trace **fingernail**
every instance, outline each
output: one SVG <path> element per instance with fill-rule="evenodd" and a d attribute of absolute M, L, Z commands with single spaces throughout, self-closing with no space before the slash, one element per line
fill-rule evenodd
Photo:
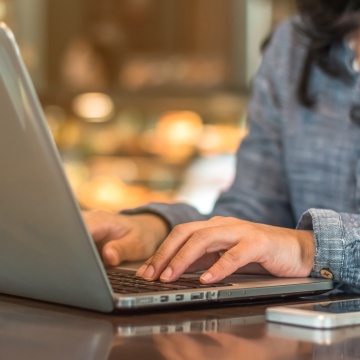
<path fill-rule="evenodd" d="M 151 265 L 149 265 L 143 275 L 143 279 L 144 278 L 148 280 L 152 280 L 152 278 L 154 274 L 155 270 L 153 266 Z"/>
<path fill-rule="evenodd" d="M 170 279 L 172 275 L 173 271 L 171 267 L 167 267 L 162 274 L 161 273 L 160 279 L 166 281 L 170 280 Z"/>
<path fill-rule="evenodd" d="M 117 254 L 115 250 L 111 248 L 107 248 L 105 249 L 104 250 L 104 260 L 110 265 L 117 265 L 118 263 Z"/>
<path fill-rule="evenodd" d="M 144 273 L 148 266 L 146 265 L 148 264 L 144 264 L 137 270 L 136 275 L 137 276 L 142 277 Z"/>
<path fill-rule="evenodd" d="M 207 272 L 203 274 L 200 278 L 202 281 L 207 283 L 208 282 L 212 280 L 213 276 L 210 272 Z"/>

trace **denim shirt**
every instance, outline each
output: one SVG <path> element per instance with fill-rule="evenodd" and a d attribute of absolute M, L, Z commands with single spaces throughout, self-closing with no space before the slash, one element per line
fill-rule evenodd
<path fill-rule="evenodd" d="M 184 204 L 167 204 L 153 203 L 127 213 L 154 212 L 166 219 L 172 228 L 180 223 L 206 219 L 216 215 L 236 217 L 251 221 L 284 227 L 314 230 L 316 251 L 312 277 L 320 277 L 325 269 L 332 273 L 335 281 L 355 291 L 360 287 L 360 78 L 352 66 L 355 55 L 345 41 L 334 44 L 329 54 L 343 69 L 344 77 L 332 77 L 316 66 L 312 70 L 309 91 L 316 100 L 314 107 L 308 109 L 299 103 L 297 89 L 304 64 L 308 40 L 296 30 L 294 25 L 300 19 L 292 18 L 277 28 L 263 56 L 262 63 L 253 81 L 252 95 L 248 111 L 250 131 L 237 152 L 237 166 L 235 179 L 231 187 L 219 197 L 211 214 L 203 215 L 191 206 Z"/>

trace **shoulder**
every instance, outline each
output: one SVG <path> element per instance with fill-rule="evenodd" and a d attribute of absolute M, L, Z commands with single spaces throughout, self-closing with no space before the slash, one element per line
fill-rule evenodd
<path fill-rule="evenodd" d="M 279 88 L 279 95 L 284 91 L 288 94 L 289 90 L 294 88 L 298 82 L 302 72 L 305 59 L 308 50 L 309 40 L 300 30 L 301 20 L 299 16 L 295 16 L 286 20 L 277 26 L 273 32 L 269 41 L 264 51 L 260 67 L 257 76 L 254 78 L 263 84 L 268 83 L 274 88 Z"/>
<path fill-rule="evenodd" d="M 279 61 L 284 64 L 291 62 L 293 66 L 298 63 L 302 63 L 304 56 L 307 51 L 309 44 L 309 39 L 301 32 L 300 28 L 302 24 L 301 18 L 298 16 L 294 16 L 279 24 L 272 33 L 271 38 L 264 52 L 264 58 L 275 61 Z"/>
<path fill-rule="evenodd" d="M 269 45 L 270 49 L 272 47 L 278 49 L 276 50 L 282 49 L 282 52 L 289 52 L 294 51 L 298 49 L 306 49 L 309 44 L 309 39 L 301 30 L 303 23 L 300 17 L 296 15 L 284 21 L 277 26 L 273 32 Z"/>

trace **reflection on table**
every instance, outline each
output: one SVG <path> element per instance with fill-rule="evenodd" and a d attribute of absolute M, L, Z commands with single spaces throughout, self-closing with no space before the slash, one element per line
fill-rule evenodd
<path fill-rule="evenodd" d="M 244 359 L 271 360 L 300 359 L 328 360 L 337 359 L 360 359 L 360 326 L 339 328 L 332 330 L 317 330 L 285 325 L 266 323 L 264 313 L 269 304 L 257 303 L 216 308 L 195 308 L 191 310 L 128 314 L 128 313 L 103 314 L 11 297 L 0 296 L 0 348 L 2 359 L 74 359 L 78 360 L 127 359 L 167 360 Z M 317 301 L 312 300 L 297 299 L 291 303 Z M 347 298 L 343 294 L 329 300 Z"/>

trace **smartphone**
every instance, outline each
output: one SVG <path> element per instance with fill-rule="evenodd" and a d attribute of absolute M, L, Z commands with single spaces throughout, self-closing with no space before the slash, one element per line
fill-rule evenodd
<path fill-rule="evenodd" d="M 351 299 L 353 300 L 331 301 L 307 304 L 301 304 L 284 306 L 272 307 L 267 308 L 266 313 L 266 321 L 287 324 L 320 329 L 327 329 L 346 326 L 359 325 L 360 323 L 360 299 Z"/>

